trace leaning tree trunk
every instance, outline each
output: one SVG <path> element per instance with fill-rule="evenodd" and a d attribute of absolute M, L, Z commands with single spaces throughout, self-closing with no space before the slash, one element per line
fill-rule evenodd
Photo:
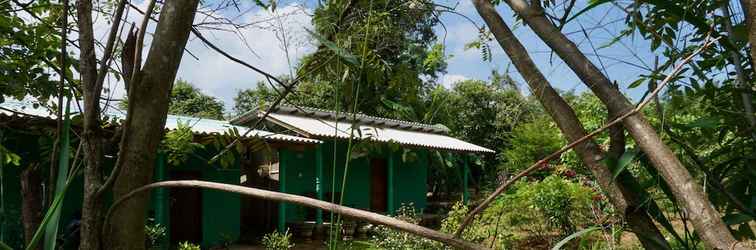
<path fill-rule="evenodd" d="M 532 90 L 534 95 L 544 107 L 569 141 L 575 141 L 587 136 L 586 132 L 574 111 L 568 104 L 552 87 L 530 58 L 525 48 L 514 35 L 489 0 L 471 0 L 478 12 L 484 20 L 500 45 L 504 50 Z M 649 216 L 641 206 L 642 202 L 638 194 L 627 188 L 627 183 L 636 184 L 634 179 L 630 174 L 620 175 L 620 181 L 614 183 L 612 173 L 601 161 L 604 157 L 601 149 L 592 140 L 576 145 L 575 150 L 585 165 L 592 171 L 603 191 L 607 193 L 609 199 L 617 211 L 625 217 L 632 230 L 647 249 L 671 249 L 664 237 L 658 230 Z M 623 148 L 625 142 L 621 142 Z"/>
<path fill-rule="evenodd" d="M 102 201 L 96 191 L 101 187 L 103 155 L 103 143 L 100 126 L 100 108 L 99 103 L 102 86 L 97 84 L 97 63 L 94 46 L 94 36 L 92 18 L 92 3 L 88 0 L 78 0 L 77 5 L 77 15 L 78 19 L 80 56 L 79 69 L 83 94 L 83 131 L 81 137 L 83 145 L 85 162 L 84 175 L 84 190 L 82 207 L 81 238 L 80 249 L 100 249 L 100 238 L 102 210 Z"/>
<path fill-rule="evenodd" d="M 21 173 L 20 179 L 22 200 L 22 218 L 24 233 L 24 238 L 27 245 L 30 242 L 39 226 L 42 219 L 42 203 L 43 205 L 42 196 L 42 182 L 39 171 L 36 165 L 31 165 L 24 169 Z"/>
<path fill-rule="evenodd" d="M 716 210 L 703 192 L 701 187 L 675 155 L 664 143 L 654 129 L 640 112 L 623 119 L 623 124 L 640 148 L 648 157 L 653 165 L 668 184 L 676 199 L 686 211 L 696 231 L 707 247 L 719 249 L 740 249 L 728 228 L 721 219 L 720 213 Z M 506 0 L 507 4 L 526 22 L 545 43 L 551 47 L 606 106 L 611 114 L 618 115 L 631 111 L 634 107 L 617 89 L 613 87 L 610 81 L 577 47 L 546 18 L 540 5 L 534 1 L 532 6 L 522 0 Z"/>
<path fill-rule="evenodd" d="M 182 1 L 166 1 L 162 8 L 149 53 L 142 69 L 130 83 L 128 111 L 120 144 L 119 157 L 115 167 L 119 169 L 113 188 L 114 197 L 117 199 L 134 190 L 151 182 L 154 164 L 159 143 L 163 135 L 168 108 L 170 91 L 189 35 L 199 0 L 184 0 Z M 146 194 L 127 201 L 115 211 L 112 217 L 106 224 L 108 249 L 143 249 L 145 237 L 144 227 L 146 212 L 149 200 Z"/>

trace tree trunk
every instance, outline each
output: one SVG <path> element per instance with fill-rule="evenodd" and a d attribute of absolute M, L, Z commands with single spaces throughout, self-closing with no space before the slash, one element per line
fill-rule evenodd
<path fill-rule="evenodd" d="M 24 238 L 27 245 L 29 244 L 41 222 L 42 218 L 42 206 L 43 202 L 41 197 L 43 192 L 41 188 L 43 184 L 40 175 L 39 170 L 36 165 L 31 165 L 24 169 L 21 173 L 20 179 L 22 200 L 22 217 L 24 232 Z"/>
<path fill-rule="evenodd" d="M 101 185 L 102 176 L 103 142 L 100 129 L 100 108 L 99 104 L 102 87 L 96 83 L 97 71 L 94 43 L 94 35 L 92 23 L 92 3 L 88 0 L 78 0 L 77 5 L 77 11 L 79 34 L 80 58 L 79 70 L 81 77 L 81 84 L 83 92 L 83 126 L 82 139 L 84 151 L 85 166 L 84 171 L 84 194 L 82 208 L 81 233 L 81 240 L 80 249 L 100 249 L 100 240 L 102 209 L 102 201 L 97 192 Z"/>
<path fill-rule="evenodd" d="M 149 53 L 142 69 L 130 84 L 129 101 L 127 117 L 123 125 L 124 133 L 120 143 L 119 156 L 116 166 L 119 171 L 113 187 L 114 198 L 118 199 L 137 188 L 152 182 L 152 175 L 158 146 L 162 138 L 167 114 L 170 91 L 190 32 L 199 0 L 185 0 L 183 1 L 166 1 L 162 8 Z M 141 195 L 126 202 L 116 210 L 110 220 L 106 224 L 108 249 L 143 249 L 145 240 L 144 223 L 149 200 L 147 195 Z"/>
<path fill-rule="evenodd" d="M 702 191 L 701 187 L 675 155 L 664 143 L 654 129 L 646 120 L 641 113 L 637 113 L 623 120 L 623 124 L 652 163 L 670 187 L 677 201 L 685 208 L 696 231 L 707 247 L 718 249 L 741 249 L 727 227 L 721 219 L 721 215 L 715 209 Z M 506 0 L 509 5 L 535 32 L 545 43 L 551 47 L 606 106 L 611 114 L 619 115 L 632 110 L 633 106 L 611 83 L 587 57 L 579 50 L 577 46 L 548 21 L 544 15 L 543 10 L 539 5 L 529 6 L 524 0 Z"/>
<path fill-rule="evenodd" d="M 571 141 L 575 141 L 587 135 L 585 130 L 572 108 L 566 102 L 551 86 L 530 58 L 526 50 L 512 32 L 490 2 L 486 0 L 472 0 L 478 12 L 484 20 L 500 45 L 507 54 L 530 87 L 537 98 L 556 123 L 564 135 Z M 592 172 L 604 192 L 606 192 L 611 202 L 619 213 L 625 216 L 632 230 L 638 237 L 647 249 L 666 249 L 670 248 L 663 236 L 658 230 L 644 209 L 641 209 L 641 202 L 637 194 L 629 190 L 618 182 L 614 182 L 611 171 L 601 162 L 603 153 L 593 140 L 589 140 L 576 146 L 575 150 L 583 162 Z M 622 176 L 622 182 L 636 182 L 630 174 Z"/>

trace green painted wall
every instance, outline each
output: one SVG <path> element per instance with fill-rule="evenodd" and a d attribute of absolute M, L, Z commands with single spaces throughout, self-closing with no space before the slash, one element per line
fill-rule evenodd
<path fill-rule="evenodd" d="M 347 145 L 346 141 L 328 141 L 319 146 L 323 147 L 324 173 L 324 182 L 325 199 L 331 202 L 331 195 L 328 193 L 334 193 L 338 195 L 342 189 L 342 184 L 345 171 L 347 175 L 346 182 L 346 187 L 343 194 L 344 200 L 342 204 L 352 207 L 366 209 L 370 208 L 371 175 L 369 158 L 367 156 L 354 159 L 351 160 L 347 167 L 346 164 Z M 335 160 L 336 164 L 334 166 L 334 151 L 335 149 L 336 155 Z M 339 201 L 339 196 L 335 196 L 335 200 Z M 337 147 L 334 149 L 334 142 Z"/>
<path fill-rule="evenodd" d="M 417 149 L 412 151 L 413 157 L 402 157 L 405 150 L 401 149 L 389 154 L 388 146 L 377 149 L 351 160 L 346 171 L 345 168 L 347 143 L 343 141 L 328 141 L 320 145 L 323 155 L 323 176 L 324 200 L 331 201 L 331 193 L 336 194 L 335 200 L 338 201 L 342 188 L 342 183 L 345 171 L 347 175 L 343 204 L 352 207 L 369 210 L 371 201 L 371 175 L 370 158 L 380 158 L 388 160 L 389 156 L 394 157 L 395 166 L 394 185 L 395 195 L 393 196 L 397 209 L 400 205 L 412 203 L 419 212 L 426 207 L 428 151 L 424 149 Z M 316 148 L 309 148 L 299 151 L 288 149 L 279 150 L 279 158 L 285 168 L 285 185 L 284 190 L 288 193 L 316 197 Z M 306 220 L 315 220 L 315 210 L 295 205 L 285 204 L 285 221 L 288 223 Z M 327 212 L 324 218 L 327 222 L 330 217 Z"/>
<path fill-rule="evenodd" d="M 280 163 L 279 167 L 284 166 L 285 170 L 281 172 L 285 176 L 279 176 L 279 180 L 285 177 L 285 191 L 288 193 L 311 197 L 315 198 L 315 151 L 309 149 L 300 151 L 288 149 L 280 149 L 279 154 Z M 301 221 L 305 220 L 310 215 L 314 215 L 314 209 L 312 209 L 301 206 L 290 204 L 284 204 L 285 210 L 286 222 Z"/>
<path fill-rule="evenodd" d="M 239 239 L 241 224 L 240 226 L 241 195 L 214 190 L 202 189 L 202 239 L 201 246 L 206 247 L 211 247 L 233 242 Z M 180 165 L 174 166 L 168 164 L 164 165 L 166 169 L 163 173 L 157 168 L 155 176 L 155 180 L 168 179 L 171 171 L 186 170 L 195 170 L 201 172 L 202 180 L 230 184 L 239 184 L 240 178 L 239 161 L 232 166 L 224 167 L 217 163 L 208 165 L 208 160 L 213 156 L 215 152 L 200 151 L 190 157 L 187 161 Z M 153 192 L 152 206 L 156 219 L 170 230 L 170 209 L 168 205 L 168 193 Z M 161 216 L 160 214 L 161 206 L 166 206 Z M 166 196 L 162 200 L 160 196 Z"/>
<path fill-rule="evenodd" d="M 413 204 L 416 210 L 421 211 L 426 207 L 427 182 L 428 164 L 428 151 L 424 149 L 416 149 L 411 152 L 412 156 L 401 157 L 405 153 L 402 151 L 392 153 L 396 165 L 394 179 L 395 198 L 394 203 L 397 209 L 404 204 Z"/>
<path fill-rule="evenodd" d="M 239 239 L 240 231 L 240 214 L 241 204 L 240 195 L 214 190 L 205 189 L 202 194 L 203 230 L 203 240 L 202 245 L 205 247 L 217 246 L 226 243 L 232 243 Z M 232 184 L 239 184 L 240 172 L 238 167 L 231 169 L 206 169 L 203 173 L 203 180 Z"/>
<path fill-rule="evenodd" d="M 23 230 L 21 218 L 21 207 L 20 184 L 19 179 L 21 167 L 13 166 L 2 166 L 2 184 L 2 194 L 0 208 L 3 211 L 0 211 L 0 239 L 7 244 L 15 249 L 22 249 L 23 245 Z"/>

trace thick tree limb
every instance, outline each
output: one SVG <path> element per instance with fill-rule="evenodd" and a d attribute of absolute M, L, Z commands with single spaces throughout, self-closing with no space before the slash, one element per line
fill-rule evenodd
<path fill-rule="evenodd" d="M 102 178 L 103 150 L 103 142 L 100 129 L 100 108 L 99 101 L 103 86 L 97 84 L 97 63 L 94 45 L 94 36 L 92 14 L 92 2 L 88 0 L 78 0 L 77 5 L 77 11 L 79 34 L 79 72 L 81 76 L 81 82 L 84 111 L 82 115 L 83 123 L 82 141 L 84 146 L 86 166 L 84 170 L 84 195 L 82 205 L 81 238 L 81 249 L 100 249 L 100 235 L 102 207 L 102 201 L 97 194 Z"/>
<path fill-rule="evenodd" d="M 526 81 L 534 95 L 543 106 L 569 141 L 579 140 L 586 136 L 586 132 L 574 111 L 569 105 L 552 87 L 531 59 L 524 47 L 515 36 L 489 1 L 480 0 L 472 2 L 488 26 L 499 44 L 510 58 L 517 69 Z M 591 171 L 602 190 L 606 193 L 609 200 L 616 210 L 624 216 L 632 232 L 634 232 L 644 246 L 650 249 L 666 249 L 670 248 L 663 235 L 661 234 L 645 209 L 648 206 L 655 206 L 654 202 L 647 203 L 643 201 L 643 193 L 639 193 L 631 189 L 641 185 L 636 182 L 633 176 L 626 172 L 622 174 L 614 182 L 613 175 L 607 166 L 601 160 L 604 153 L 591 139 L 575 145 L 574 149 L 581 160 Z"/>
<path fill-rule="evenodd" d="M 590 139 L 596 135 L 621 122 L 626 118 L 635 114 L 648 104 L 653 98 L 646 98 L 640 105 L 618 117 L 600 128 L 578 139 L 573 141 L 559 150 L 541 159 L 500 186 L 479 205 L 468 214 L 458 230 L 455 234 L 458 238 L 464 230 L 473 220 L 475 216 L 486 208 L 494 201 L 496 197 L 502 193 L 512 184 L 519 179 L 541 168 L 550 161 L 556 158 L 565 152 Z M 692 54 L 685 58 L 662 82 L 650 95 L 652 97 L 658 94 L 668 82 L 682 70 L 683 66 L 706 47 L 710 46 L 713 41 L 708 41 L 705 45 Z M 473 0 L 477 7 L 485 4 L 485 0 Z M 493 10 L 492 5 L 488 4 L 487 9 Z M 513 58 L 513 60 L 520 60 L 523 58 Z M 515 41 L 505 41 L 511 43 Z M 522 57 L 525 55 L 518 55 Z"/>
<path fill-rule="evenodd" d="M 114 197 L 118 198 L 135 189 L 151 182 L 157 149 L 164 132 L 170 93 L 190 32 L 199 0 L 185 0 L 183 1 L 166 1 L 162 8 L 151 45 L 142 69 L 130 83 L 128 112 L 124 124 L 124 133 L 121 138 L 116 167 L 118 172 L 112 188 Z M 141 248 L 134 242 L 144 242 L 144 221 L 149 199 L 140 196 L 125 203 L 107 223 L 119 225 L 103 228 L 107 232 L 102 238 L 108 249 L 126 249 Z M 134 67 L 135 72 L 140 69 Z"/>
<path fill-rule="evenodd" d="M 633 114 L 623 118 L 622 122 L 639 147 L 648 157 L 653 166 L 668 184 L 676 200 L 686 211 L 690 218 L 695 230 L 707 247 L 725 249 L 729 248 L 733 242 L 737 242 L 721 218 L 721 215 L 707 198 L 701 187 L 671 149 L 664 142 L 655 130 L 642 114 L 633 111 Z M 634 108 L 626 97 L 618 90 L 612 87 L 611 81 L 586 56 L 579 48 L 553 25 L 543 14 L 543 10 L 537 1 L 529 3 L 524 0 L 504 0 L 549 47 L 553 49 L 581 80 L 606 106 L 610 113 L 616 114 L 627 113 Z M 720 43 L 729 44 L 720 39 Z"/>
<path fill-rule="evenodd" d="M 97 77 L 97 85 L 102 86 L 105 79 L 108 73 L 106 69 L 110 68 L 110 64 L 114 50 L 115 41 L 118 36 L 118 29 L 120 25 L 123 14 L 125 7 L 126 0 L 121 0 L 116 8 L 114 20 L 107 40 L 103 57 L 100 61 L 100 70 Z M 106 181 L 98 188 L 97 193 L 98 196 L 101 196 L 108 188 L 115 178 L 117 173 L 117 169 L 115 167 L 109 176 L 108 174 Z M 126 82 L 125 77 L 123 82 Z"/>
<path fill-rule="evenodd" d="M 200 188 L 218 190 L 252 197 L 281 202 L 285 202 L 308 207 L 320 209 L 340 214 L 357 219 L 363 220 L 371 223 L 383 225 L 426 238 L 435 240 L 460 249 L 488 249 L 483 246 L 455 238 L 450 235 L 404 221 L 391 217 L 367 211 L 339 205 L 303 196 L 277 192 L 260 189 L 228 184 L 194 180 L 186 180 L 182 181 L 168 181 L 158 182 L 143 186 L 132 191 L 122 196 L 117 200 L 113 204 L 106 214 L 106 220 L 115 211 L 127 200 L 147 191 L 158 188 Z"/>

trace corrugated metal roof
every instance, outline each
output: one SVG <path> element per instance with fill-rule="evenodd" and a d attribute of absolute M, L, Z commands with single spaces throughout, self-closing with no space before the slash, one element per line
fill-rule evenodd
<path fill-rule="evenodd" d="M 337 120 L 344 120 L 355 121 L 355 123 L 385 127 L 398 128 L 404 130 L 438 133 L 449 133 L 449 128 L 439 124 L 433 125 L 387 118 L 372 116 L 360 113 L 355 114 L 351 113 L 343 112 L 338 113 L 330 110 L 308 107 L 303 107 L 280 104 L 273 108 L 272 112 L 280 114 L 291 114 L 322 119 Z M 258 108 L 230 120 L 231 124 L 247 124 L 258 117 L 258 112 L 264 109 Z"/>
<path fill-rule="evenodd" d="M 178 128 L 179 123 L 188 124 L 191 128 L 193 132 L 201 134 L 222 134 L 230 129 L 236 129 L 241 136 L 249 130 L 249 128 L 233 125 L 226 121 L 202 118 L 172 115 L 168 115 L 166 121 L 166 129 L 172 130 Z M 285 141 L 303 143 L 323 143 L 320 140 L 295 136 L 280 134 L 262 130 L 253 130 L 246 136 L 249 138 L 259 138 L 280 141 Z"/>
<path fill-rule="evenodd" d="M 236 128 L 241 136 L 250 129 L 245 127 L 232 125 L 227 121 L 176 115 L 167 115 L 165 128 L 171 130 L 178 128 L 179 123 L 188 124 L 194 133 L 201 134 L 222 134 L 230 129 Z M 24 99 L 26 100 L 18 100 L 10 98 L 6 98 L 6 102 L 0 103 L 0 115 L 11 116 L 30 116 L 49 119 L 56 119 L 56 114 L 51 112 L 48 108 L 34 104 L 34 100 Z M 252 130 L 247 136 L 247 138 L 259 138 L 268 140 L 283 141 L 302 143 L 323 143 L 320 140 L 295 136 L 280 134 L 262 130 Z M 124 112 L 113 107 L 108 108 L 107 116 L 119 119 L 125 119 L 126 116 Z M 74 105 L 72 105 L 72 110 L 78 110 Z"/>
<path fill-rule="evenodd" d="M 446 135 L 419 131 L 415 131 L 399 128 L 385 127 L 363 124 L 355 124 L 354 133 L 353 138 L 383 142 L 390 142 L 407 145 L 446 150 L 474 152 L 495 153 L 493 150 L 460 140 Z M 292 114 L 270 113 L 267 119 L 279 125 L 308 137 L 319 137 L 338 138 L 345 139 L 350 138 L 352 124 L 344 121 L 338 121 Z"/>
<path fill-rule="evenodd" d="M 34 100 L 18 100 L 6 97 L 4 102 L 0 104 L 0 114 L 7 116 L 31 116 L 43 118 L 55 119 L 56 116 L 48 109 L 44 107 L 35 104 Z"/>

